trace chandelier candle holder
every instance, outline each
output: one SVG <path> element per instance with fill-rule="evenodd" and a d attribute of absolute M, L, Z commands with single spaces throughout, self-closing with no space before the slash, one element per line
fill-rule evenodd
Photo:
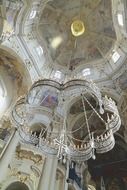
<path fill-rule="evenodd" d="M 114 148 L 115 144 L 114 133 L 119 130 L 121 125 L 121 121 L 117 107 L 115 102 L 110 98 L 106 96 L 102 97 L 101 93 L 98 87 L 93 82 L 89 81 L 78 80 L 70 81 L 62 86 L 57 83 L 55 87 L 55 81 L 46 80 L 42 80 L 35 83 L 30 90 L 27 95 L 22 101 L 18 100 L 12 112 L 12 117 L 16 124 L 21 138 L 21 142 L 35 146 L 39 150 L 43 153 L 49 156 L 56 156 L 60 159 L 66 158 L 75 161 L 86 161 L 91 158 L 96 159 L 96 153 L 99 154 L 105 153 L 109 151 Z M 43 90 L 48 89 L 46 88 L 52 89 L 57 92 L 59 91 L 58 96 L 58 100 L 57 104 L 55 108 L 55 114 L 59 116 L 58 110 L 63 109 L 62 111 L 61 120 L 59 130 L 50 132 L 48 131 L 48 127 L 44 130 L 41 131 L 39 136 L 37 136 L 36 132 L 33 133 L 29 125 L 29 121 L 27 121 L 27 114 L 33 114 L 30 112 L 34 109 L 38 108 L 43 110 L 44 106 L 42 99 L 43 95 Z M 81 139 L 75 139 L 73 135 L 72 131 L 69 130 L 67 119 L 68 119 L 68 105 L 70 101 L 77 97 L 81 99 L 83 109 L 83 113 L 85 130 L 88 133 Z M 99 129 L 92 129 L 90 125 L 90 119 L 89 114 L 87 109 L 88 105 L 93 114 L 103 127 Z M 90 100 L 89 96 L 93 98 L 97 104 L 95 107 Z M 21 108 L 16 108 L 21 105 L 22 111 L 24 110 L 24 114 L 18 113 L 21 112 Z M 64 102 L 62 97 L 64 93 Z M 81 143 L 75 143 L 76 140 Z M 22 116 L 26 116 L 26 118 L 22 118 Z M 79 131 L 78 127 L 76 130 Z M 22 109 L 26 107 L 27 109 Z M 47 93 L 46 96 L 47 99 Z"/>

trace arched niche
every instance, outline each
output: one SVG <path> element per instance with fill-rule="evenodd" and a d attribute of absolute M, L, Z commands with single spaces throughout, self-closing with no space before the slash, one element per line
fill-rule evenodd
<path fill-rule="evenodd" d="M 16 182 L 14 182 L 9 185 L 5 190 L 29 190 L 28 186 L 25 184 L 18 181 Z"/>

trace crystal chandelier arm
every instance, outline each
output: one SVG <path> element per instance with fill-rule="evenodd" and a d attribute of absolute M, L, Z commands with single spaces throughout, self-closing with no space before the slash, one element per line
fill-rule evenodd
<path fill-rule="evenodd" d="M 91 141 L 91 137 L 89 125 L 87 117 L 85 105 L 84 100 L 82 95 L 82 101 L 84 113 L 85 118 L 86 122 L 87 129 L 88 131 L 89 138 Z"/>
<path fill-rule="evenodd" d="M 93 110 L 100 119 L 106 126 L 107 124 L 103 119 L 94 108 L 85 96 L 83 94 L 83 97 L 86 101 L 88 104 Z"/>

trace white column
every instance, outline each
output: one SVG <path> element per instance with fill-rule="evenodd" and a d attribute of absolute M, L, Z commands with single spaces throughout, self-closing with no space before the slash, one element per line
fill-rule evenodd
<path fill-rule="evenodd" d="M 55 184 L 56 190 L 59 190 L 60 184 L 60 180 L 58 179 L 56 179 L 56 186 Z"/>
<path fill-rule="evenodd" d="M 40 180 L 38 190 L 55 190 L 55 182 L 56 178 L 57 162 L 57 158 L 55 158 L 47 157 L 45 161 L 43 171 L 42 169 L 42 174 L 40 178 Z"/>
<path fill-rule="evenodd" d="M 5 147 L 2 154 L 1 153 L 0 164 L 0 182 L 1 182 L 6 178 L 8 169 L 8 166 L 12 158 L 12 156 L 13 156 L 16 149 L 16 147 L 19 141 L 19 137 L 18 132 L 17 133 L 15 129 L 14 131 L 8 142 Z"/>
<path fill-rule="evenodd" d="M 57 169 L 57 165 L 58 161 L 56 157 L 55 159 L 53 159 L 52 169 L 51 173 L 49 186 L 49 190 L 55 190 L 56 174 Z"/>

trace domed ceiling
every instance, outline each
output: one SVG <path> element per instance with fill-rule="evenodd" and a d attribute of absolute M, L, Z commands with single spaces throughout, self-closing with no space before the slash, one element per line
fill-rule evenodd
<path fill-rule="evenodd" d="M 49 1 L 45 6 L 39 21 L 38 26 L 39 37 L 42 39 L 43 45 L 47 50 L 54 64 L 65 67 L 71 70 L 75 69 L 76 66 L 83 64 L 92 63 L 100 60 L 105 57 L 114 44 L 116 40 L 116 35 L 112 19 L 112 9 L 110 0 L 79 0 L 81 1 L 73 0 L 66 0 L 62 1 L 58 0 Z M 77 36 L 73 34 L 74 30 L 77 32 Z"/>
<path fill-rule="evenodd" d="M 126 62 L 127 43 L 126 36 L 127 36 L 126 25 L 125 2 L 117 0 L 116 1 L 106 0 L 64 0 L 63 1 L 57 0 L 35 0 L 31 1 L 23 0 L 21 4 L 19 1 L 19 8 L 12 9 L 12 5 L 7 8 L 7 20 L 11 26 L 13 26 L 17 38 L 13 35 L 9 38 L 10 40 L 2 42 L 7 47 L 14 49 L 19 56 L 24 59 L 24 63 L 30 74 L 33 82 L 40 78 L 45 78 L 55 80 L 61 83 L 65 83 L 70 80 L 75 79 L 90 79 L 96 82 L 102 82 L 109 85 L 109 80 L 113 89 L 115 86 L 123 83 L 122 76 L 126 69 L 123 66 Z M 20 44 L 25 51 L 21 51 Z M 121 76 L 121 80 L 119 82 L 119 76 Z"/>

